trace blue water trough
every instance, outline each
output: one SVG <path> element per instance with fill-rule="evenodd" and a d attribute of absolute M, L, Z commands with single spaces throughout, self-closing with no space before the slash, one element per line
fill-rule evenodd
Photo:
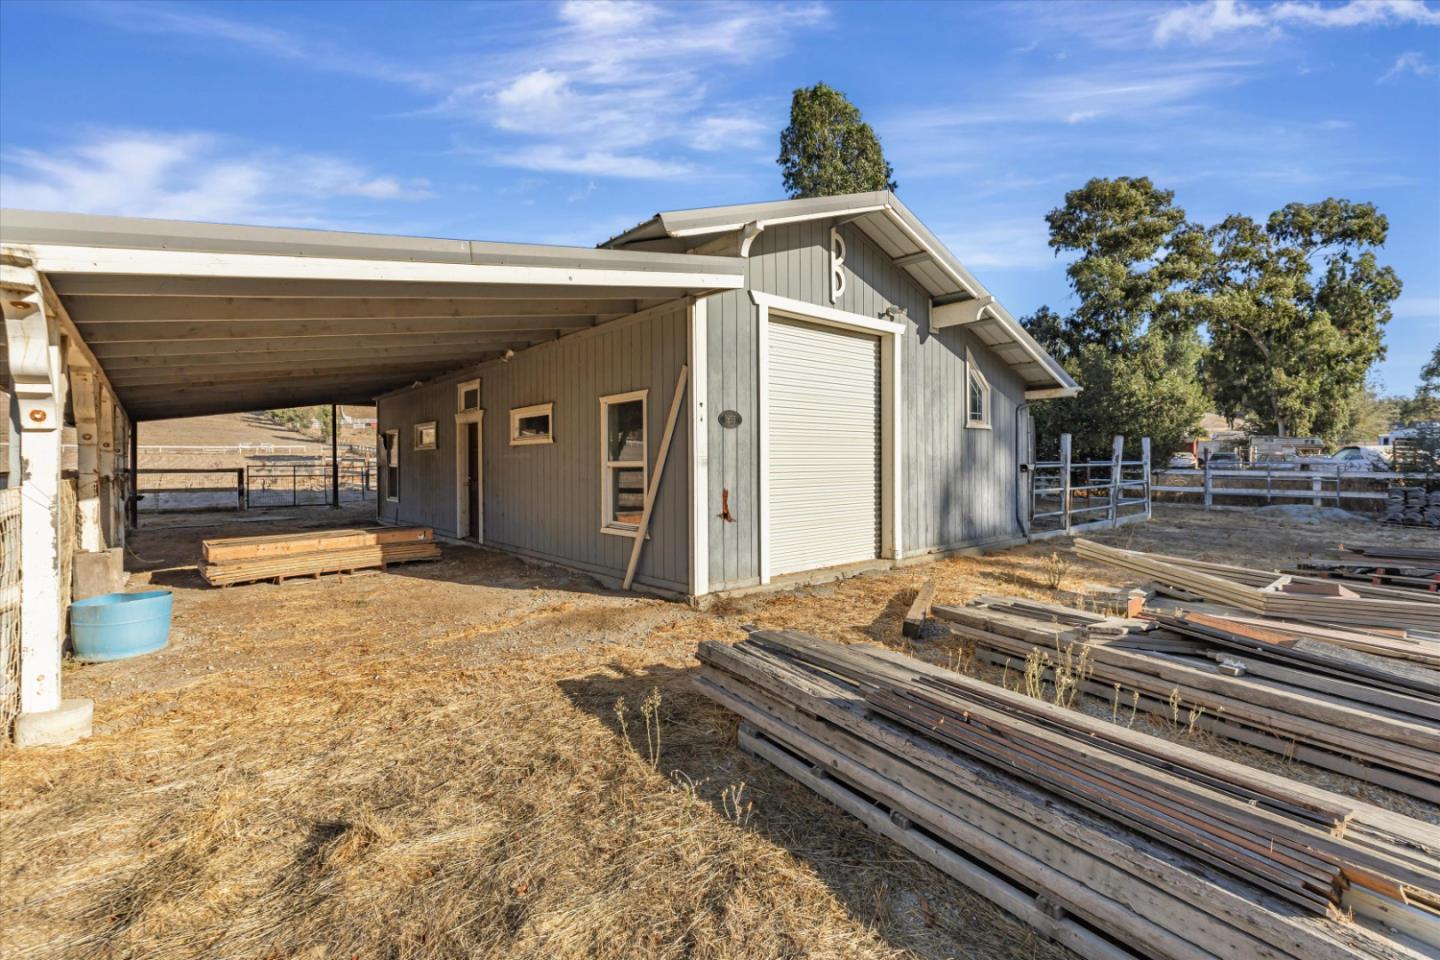
<path fill-rule="evenodd" d="M 75 659 L 84 662 L 100 662 L 124 659 L 159 650 L 168 644 L 172 616 L 173 596 L 170 590 L 154 590 L 138 593 L 110 593 L 74 602 L 70 609 L 71 636 Z"/>

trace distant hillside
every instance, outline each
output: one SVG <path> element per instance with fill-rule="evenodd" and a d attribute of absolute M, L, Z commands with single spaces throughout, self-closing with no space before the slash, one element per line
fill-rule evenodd
<path fill-rule="evenodd" d="M 318 448 L 328 446 L 328 438 L 312 434 L 308 435 L 278 424 L 261 413 L 238 413 L 172 420 L 146 422 L 139 425 L 137 442 L 143 446 L 205 446 L 238 444 L 257 445 L 314 445 Z M 342 425 L 340 441 L 373 447 L 375 440 L 374 430 L 363 427 L 346 427 Z M 354 418 L 374 417 L 374 407 L 349 406 L 343 409 Z"/>

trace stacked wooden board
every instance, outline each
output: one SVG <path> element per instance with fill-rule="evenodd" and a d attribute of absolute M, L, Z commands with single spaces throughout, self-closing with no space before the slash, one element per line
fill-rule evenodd
<path fill-rule="evenodd" d="M 1393 545 L 1343 545 L 1339 547 L 1340 558 L 1334 559 L 1312 559 L 1299 561 L 1297 572 L 1310 576 L 1317 576 L 1415 591 L 1424 591 L 1434 594 L 1440 593 L 1440 548 Z"/>
<path fill-rule="evenodd" d="M 1205 754 L 868 645 L 842 646 L 791 632 L 757 632 L 741 644 L 702 643 L 699 690 L 742 717 L 740 744 L 917 855 L 1086 958 L 1398 958 L 1432 955 L 1440 945 L 1440 830 L 1424 823 Z"/>
<path fill-rule="evenodd" d="M 1183 558 L 1121 549 L 1077 538 L 1074 551 L 1082 558 L 1106 563 L 1141 574 L 1153 582 L 1208 600 L 1268 617 L 1322 624 L 1440 632 L 1440 595 L 1423 594 L 1401 589 L 1360 584 L 1340 586 L 1320 578 L 1297 577 L 1273 571 L 1258 571 Z"/>
<path fill-rule="evenodd" d="M 1060 613 L 1029 601 L 987 597 L 965 607 L 937 606 L 932 609 L 984 662 L 1063 683 L 1111 702 L 1117 715 L 1145 712 L 1409 794 L 1432 803 L 1440 803 L 1440 672 L 1402 659 L 1379 656 L 1319 639 L 1287 625 L 1190 611 L 1149 616 L 1145 621 L 1121 621 L 1073 609 Z"/>
<path fill-rule="evenodd" d="M 347 572 L 370 568 L 383 568 L 391 564 L 437 559 L 442 555 L 431 528 L 407 527 L 377 527 L 361 529 L 341 529 L 209 540 L 202 543 L 204 560 L 199 569 L 206 582 L 218 586 L 263 581 L 281 582 L 287 578 Z"/>

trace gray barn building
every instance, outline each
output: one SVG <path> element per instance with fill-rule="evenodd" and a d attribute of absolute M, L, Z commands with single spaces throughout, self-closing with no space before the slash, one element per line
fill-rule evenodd
<path fill-rule="evenodd" d="M 666 456 L 635 578 L 643 587 L 669 594 L 698 596 L 944 552 L 1013 543 L 1026 535 L 1025 465 L 1031 460 L 1030 400 L 1075 394 L 1079 387 L 982 285 L 892 193 L 879 193 L 664 212 L 601 245 L 633 254 L 696 254 L 743 259 L 743 287 L 636 305 L 640 310 L 378 397 L 381 521 L 431 525 L 439 532 L 586 571 L 607 581 L 624 577 L 654 471 Z M 663 446 L 672 405 L 677 411 L 669 446 Z"/>

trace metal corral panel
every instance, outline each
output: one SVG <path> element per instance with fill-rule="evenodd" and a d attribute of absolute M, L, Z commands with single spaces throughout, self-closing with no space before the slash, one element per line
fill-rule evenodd
<path fill-rule="evenodd" d="M 770 568 L 772 574 L 802 571 L 877 558 L 880 532 L 880 350 L 878 337 L 786 320 L 772 320 L 769 329 L 768 413 L 769 443 L 768 481 Z"/>

